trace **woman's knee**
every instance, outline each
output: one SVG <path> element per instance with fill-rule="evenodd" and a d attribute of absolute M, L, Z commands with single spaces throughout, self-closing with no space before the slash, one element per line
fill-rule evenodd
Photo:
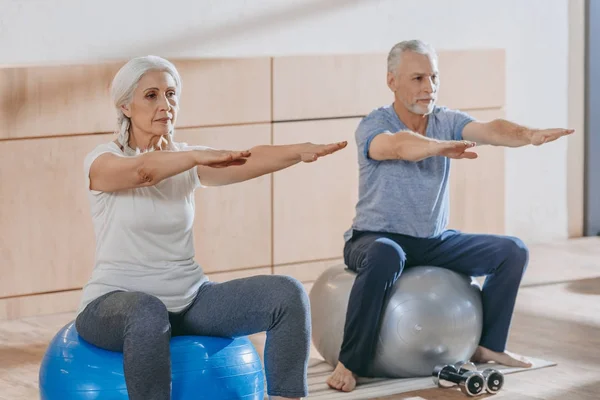
<path fill-rule="evenodd" d="M 307 292 L 302 283 L 295 278 L 283 275 L 273 275 L 274 286 L 279 288 L 282 304 L 286 304 L 288 306 L 292 306 L 304 310 L 309 308 L 309 300 Z"/>
<path fill-rule="evenodd" d="M 165 305 L 156 297 L 141 292 L 124 292 L 120 291 L 103 296 L 95 300 L 81 313 L 76 318 L 76 329 L 83 339 L 97 346 L 115 351 L 122 351 L 125 339 L 133 337 L 148 338 L 160 341 L 169 341 L 171 332 L 168 312 Z"/>
<path fill-rule="evenodd" d="M 127 303 L 127 307 L 129 310 L 126 324 L 126 328 L 130 333 L 134 333 L 155 336 L 170 336 L 170 326 L 168 310 L 163 302 L 156 297 L 142 292 L 127 292 L 126 296 L 122 300 Z"/>
<path fill-rule="evenodd" d="M 296 279 L 290 276 L 278 275 L 269 276 L 275 296 L 271 297 L 274 303 L 276 314 L 284 315 L 302 324 L 309 324 L 310 318 L 310 303 L 308 295 L 303 285 Z"/>

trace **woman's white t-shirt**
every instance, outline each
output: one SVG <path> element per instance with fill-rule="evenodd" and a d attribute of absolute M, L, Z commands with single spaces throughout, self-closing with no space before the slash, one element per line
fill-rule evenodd
<path fill-rule="evenodd" d="M 193 230 L 195 211 L 194 190 L 201 186 L 196 167 L 164 180 L 153 186 L 124 190 L 116 192 L 101 192 L 90 189 L 89 171 L 92 164 L 97 157 L 105 153 L 126 157 L 117 144 L 111 142 L 98 146 L 85 157 L 84 166 L 96 243 L 95 265 L 90 279 L 84 287 L 79 313 L 96 298 L 114 290 L 137 291 L 153 295 L 162 301 L 170 312 L 182 311 L 191 304 L 200 286 L 208 280 L 200 266 L 195 261 Z M 176 143 L 179 150 L 203 148 L 199 146 L 189 147 L 183 143 Z"/>

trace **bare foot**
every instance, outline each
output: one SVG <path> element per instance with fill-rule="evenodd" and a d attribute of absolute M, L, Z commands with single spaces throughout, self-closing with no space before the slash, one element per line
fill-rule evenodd
<path fill-rule="evenodd" d="M 510 367 L 528 368 L 532 366 L 532 364 L 529 360 L 522 356 L 507 352 L 500 353 L 493 351 L 479 345 L 476 350 L 471 359 L 472 362 L 478 363 L 482 363 L 495 362 L 502 365 Z"/>
<path fill-rule="evenodd" d="M 327 379 L 327 383 L 332 389 L 340 390 L 346 392 L 351 392 L 356 386 L 356 382 L 357 376 L 349 370 L 339 361 L 337 365 L 331 376 Z"/>

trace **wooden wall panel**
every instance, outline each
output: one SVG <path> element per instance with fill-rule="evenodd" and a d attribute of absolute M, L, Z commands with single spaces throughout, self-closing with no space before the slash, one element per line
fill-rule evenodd
<path fill-rule="evenodd" d="M 109 95 L 109 85 L 120 64 L 109 64 L 15 68 L 0 68 L 0 139 L 59 135 L 68 134 L 79 134 L 115 131 L 116 119 Z"/>
<path fill-rule="evenodd" d="M 0 299 L 0 320 L 11 320 L 41 315 L 45 315 L 59 313 L 73 312 L 77 311 L 81 299 L 82 291 L 79 289 L 67 291 L 41 294 Z"/>
<path fill-rule="evenodd" d="M 386 85 L 386 54 L 358 54 L 360 55 L 302 56 L 276 57 L 273 61 L 273 120 L 280 121 L 365 115 L 375 108 L 393 102 L 393 94 Z M 503 106 L 505 102 L 505 55 L 503 50 L 470 50 L 468 51 L 439 51 L 439 62 L 441 86 L 438 104 L 450 107 L 467 109 L 478 108 L 495 108 Z"/>
<path fill-rule="evenodd" d="M 181 60 L 173 60 L 182 77 L 183 84 L 180 115 L 178 122 L 178 127 L 189 127 L 248 123 L 259 122 L 269 122 L 271 118 L 271 58 L 249 58 L 247 59 Z"/>
<path fill-rule="evenodd" d="M 477 152 L 479 157 L 473 160 L 452 160 L 451 165 L 450 192 L 450 216 L 449 227 L 466 232 L 477 233 L 505 234 L 505 151 L 504 147 L 486 146 L 476 146 L 473 151 Z M 471 115 L 482 122 L 504 117 L 504 109 L 490 109 L 492 110 L 474 111 L 465 110 Z"/>
<path fill-rule="evenodd" d="M 274 57 L 273 62 L 273 120 L 279 121 L 348 116 L 360 116 L 383 104 L 393 102 L 393 96 L 386 84 L 386 55 L 378 54 L 361 54 L 357 55 L 331 55 Z"/>
<path fill-rule="evenodd" d="M 216 282 L 224 282 L 232 280 L 237 279 L 260 275 L 271 275 L 272 271 L 271 267 L 262 267 L 260 268 L 255 268 L 224 272 L 218 272 L 208 273 L 207 275 L 210 280 Z"/>
<path fill-rule="evenodd" d="M 505 71 L 505 51 L 500 49 L 484 50 L 444 51 L 439 52 L 440 88 L 437 104 L 460 109 L 479 109 L 500 108 L 504 106 L 506 98 L 505 93 L 506 76 Z"/>
<path fill-rule="evenodd" d="M 93 265 L 95 248 L 93 231 L 85 185 L 83 162 L 84 156 L 97 145 L 112 140 L 113 134 L 9 141 L 0 141 L 0 234 L 0 268 L 2 275 L 0 282 L 0 297 L 22 294 L 35 293 L 69 289 L 81 287 L 87 280 Z"/>
<path fill-rule="evenodd" d="M 108 63 L 108 64 L 14 68 L 0 68 L 0 139 L 109 132 L 116 130 L 116 116 L 109 93 L 109 88 L 114 76 L 123 63 Z M 189 127 L 264 122 L 270 121 L 271 111 L 271 63 L 269 57 L 225 60 L 173 60 L 182 76 L 183 86 L 178 127 Z"/>
<path fill-rule="evenodd" d="M 291 276 L 304 283 L 314 281 L 327 269 L 335 265 L 339 265 L 344 263 L 343 258 L 336 258 L 336 259 L 317 261 L 307 263 L 287 264 L 289 265 L 274 266 L 274 274 Z"/>
<path fill-rule="evenodd" d="M 505 109 L 501 107 L 496 108 L 484 109 L 463 109 L 462 111 L 469 115 L 479 122 L 488 122 L 500 118 L 505 118 Z"/>
<path fill-rule="evenodd" d="M 274 174 L 274 202 L 273 206 L 274 224 L 274 265 L 342 257 L 343 232 L 351 226 L 358 194 L 358 179 L 357 156 L 354 134 L 359 118 L 334 120 L 294 122 L 274 124 L 273 144 L 288 144 L 301 142 L 326 143 L 348 140 L 347 148 L 309 164 L 300 164 Z"/>
<path fill-rule="evenodd" d="M 250 181 L 219 187 L 209 187 L 197 190 L 196 195 L 195 247 L 197 260 L 207 272 L 216 272 L 271 265 L 271 177 L 267 175 Z M 271 143 L 271 126 L 268 124 L 258 125 L 234 126 L 180 130 L 177 134 L 177 140 L 195 145 L 203 145 L 216 148 L 239 149 L 246 149 L 256 145 Z"/>

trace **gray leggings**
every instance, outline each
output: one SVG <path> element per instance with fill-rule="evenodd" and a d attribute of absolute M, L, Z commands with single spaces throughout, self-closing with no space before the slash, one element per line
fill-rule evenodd
<path fill-rule="evenodd" d="M 266 331 L 267 335 L 264 356 L 268 395 L 292 398 L 307 396 L 307 370 L 310 345 L 310 313 L 308 297 L 302 285 L 293 278 L 274 275 L 267 275 L 234 280 L 222 283 L 210 282 L 202 286 L 192 305 L 182 313 L 169 313 L 163 303 L 155 297 L 144 293 L 117 291 L 109 293 L 94 300 L 76 318 L 76 328 L 83 339 L 101 348 L 123 352 L 125 379 L 130 400 L 169 400 L 171 396 L 171 370 L 169 340 L 171 336 L 184 335 L 195 335 L 229 337 L 245 335 Z"/>

